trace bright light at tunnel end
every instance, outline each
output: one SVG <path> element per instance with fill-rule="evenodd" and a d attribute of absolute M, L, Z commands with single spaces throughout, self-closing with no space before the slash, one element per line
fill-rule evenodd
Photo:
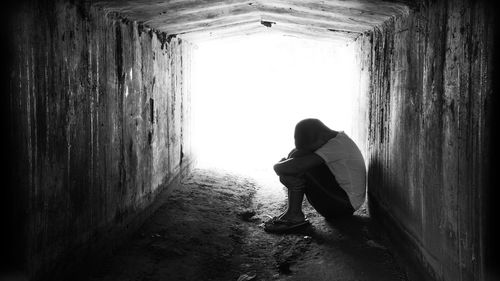
<path fill-rule="evenodd" d="M 294 145 L 293 132 L 296 123 L 305 118 L 319 118 L 330 128 L 351 133 L 351 119 L 352 97 L 356 88 L 354 51 L 346 44 L 341 45 L 331 42 L 309 40 L 275 34 L 264 33 L 245 37 L 222 39 L 200 43 L 194 53 L 192 61 L 192 79 L 193 147 L 199 167 L 212 167 L 251 174 L 255 170 L 272 172 L 272 165 L 287 155 Z"/>

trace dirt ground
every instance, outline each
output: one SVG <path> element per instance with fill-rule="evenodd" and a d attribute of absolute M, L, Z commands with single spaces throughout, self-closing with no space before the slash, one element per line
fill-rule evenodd
<path fill-rule="evenodd" d="M 297 232 L 285 235 L 269 234 L 264 232 L 262 224 L 270 216 L 277 215 L 286 208 L 286 192 L 277 179 L 261 175 L 251 178 L 222 171 L 197 169 L 183 181 L 181 186 L 172 191 L 153 216 L 149 218 L 135 236 L 103 264 L 88 281 L 202 280 L 353 280 L 409 280 L 406 270 L 389 250 L 387 238 L 370 219 L 365 209 L 360 210 L 352 218 L 340 221 L 327 221 L 321 216 L 304 200 L 304 211 L 312 225 Z"/>

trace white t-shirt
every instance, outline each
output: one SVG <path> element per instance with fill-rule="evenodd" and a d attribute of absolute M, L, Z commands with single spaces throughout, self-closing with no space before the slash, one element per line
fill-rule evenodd
<path fill-rule="evenodd" d="M 331 139 L 325 144 L 314 152 L 323 159 L 330 170 L 334 175 L 341 188 L 346 192 L 353 207 L 356 210 L 362 205 L 365 200 L 366 188 L 366 169 L 364 160 L 360 150 L 352 140 L 343 132 L 339 132 L 335 137 Z"/>

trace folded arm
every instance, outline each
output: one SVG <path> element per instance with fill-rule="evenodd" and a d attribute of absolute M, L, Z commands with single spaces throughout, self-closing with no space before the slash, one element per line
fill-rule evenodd
<path fill-rule="evenodd" d="M 321 157 L 314 153 L 308 153 L 298 156 L 300 157 L 294 157 L 294 155 L 290 158 L 281 161 L 274 165 L 274 171 L 279 175 L 297 175 L 305 173 L 308 170 L 314 167 L 321 165 L 324 161 Z"/>

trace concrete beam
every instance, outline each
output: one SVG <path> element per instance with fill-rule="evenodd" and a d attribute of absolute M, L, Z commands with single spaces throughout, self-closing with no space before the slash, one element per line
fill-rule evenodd
<path fill-rule="evenodd" d="M 293 25 L 299 28 L 313 29 L 318 30 L 318 29 L 329 30 L 342 31 L 348 33 L 362 33 L 371 30 L 373 27 L 373 25 L 365 23 L 355 23 L 351 21 L 344 21 L 339 19 L 335 20 L 330 20 L 320 19 L 316 17 L 307 17 L 307 14 L 298 13 L 292 14 L 281 13 L 271 12 L 265 12 L 261 14 L 261 18 L 264 20 L 270 21 L 282 24 L 288 24 Z"/>
<path fill-rule="evenodd" d="M 293 35 L 306 37 L 309 38 L 316 38 L 324 40 L 331 40 L 336 41 L 347 42 L 351 41 L 360 36 L 360 33 L 348 32 L 344 32 L 329 30 L 312 26 L 308 27 L 296 24 L 290 23 L 284 23 L 280 22 L 275 25 L 270 29 Z"/>
<path fill-rule="evenodd" d="M 261 22 L 254 20 L 246 23 L 237 23 L 232 25 L 228 25 L 223 27 L 208 28 L 200 31 L 190 32 L 179 34 L 181 38 L 195 43 L 197 42 L 230 37 L 240 36 L 240 35 L 244 36 L 266 31 L 264 26 L 259 23 Z"/>
<path fill-rule="evenodd" d="M 377 0 L 351 0 L 347 1 L 343 0 L 328 0 L 324 1 L 312 0 L 266 0 L 262 3 L 269 5 L 273 3 L 277 3 L 299 7 L 301 7 L 316 11 L 321 11 L 345 14 L 351 16 L 359 16 L 366 17 L 372 15 L 379 15 L 390 16 L 400 14 L 408 14 L 409 10 L 408 6 L 404 4 Z"/>
<path fill-rule="evenodd" d="M 117 12 L 128 18 L 169 34 L 185 34 L 191 32 L 201 32 L 205 29 L 210 30 L 232 26 L 240 23 L 245 25 L 253 18 L 258 22 L 262 17 L 281 24 L 292 24 L 308 35 L 314 35 L 319 29 L 347 32 L 361 33 L 369 30 L 397 14 L 408 13 L 408 7 L 401 4 L 370 0 L 339 1 L 339 0 L 320 1 L 306 0 L 272 0 L 268 1 L 258 0 L 253 1 L 233 0 L 179 0 L 155 1 L 151 0 L 119 1 L 108 1 L 99 1 L 97 4 L 108 12 Z"/>
<path fill-rule="evenodd" d="M 178 36 L 193 43 L 230 37 L 242 37 L 264 32 L 273 33 L 280 35 L 301 38 L 313 39 L 315 40 L 332 42 L 340 44 L 345 44 L 353 41 L 355 35 L 323 30 L 315 30 L 312 28 L 303 28 L 287 24 L 273 24 L 272 27 L 266 27 L 260 22 L 252 22 L 243 24 L 239 23 L 232 26 L 229 26 L 204 30 L 196 32 L 189 32 Z"/>
<path fill-rule="evenodd" d="M 242 25 L 247 24 L 252 22 L 256 23 L 260 22 L 261 17 L 259 12 L 254 12 L 252 13 L 234 14 L 212 20 L 208 20 L 191 23 L 179 24 L 167 26 L 165 25 L 159 25 L 155 28 L 170 35 L 171 34 L 184 34 L 192 32 L 200 32 L 205 31 L 209 32 L 214 30 L 228 28 L 232 27 L 236 25 Z"/>
<path fill-rule="evenodd" d="M 230 22 L 235 23 L 246 20 L 253 15 L 266 15 L 280 21 L 281 19 L 286 23 L 292 22 L 308 26 L 315 26 L 327 29 L 332 29 L 353 32 L 362 32 L 368 30 L 385 19 L 354 19 L 344 15 L 340 15 L 329 13 L 315 13 L 308 11 L 281 6 L 271 6 L 259 4 L 236 4 L 227 6 L 201 11 L 198 9 L 194 12 L 173 13 L 152 15 L 146 12 L 147 18 L 140 20 L 143 24 L 165 32 L 169 34 L 175 34 L 188 32 L 219 25 L 222 22 Z"/>

